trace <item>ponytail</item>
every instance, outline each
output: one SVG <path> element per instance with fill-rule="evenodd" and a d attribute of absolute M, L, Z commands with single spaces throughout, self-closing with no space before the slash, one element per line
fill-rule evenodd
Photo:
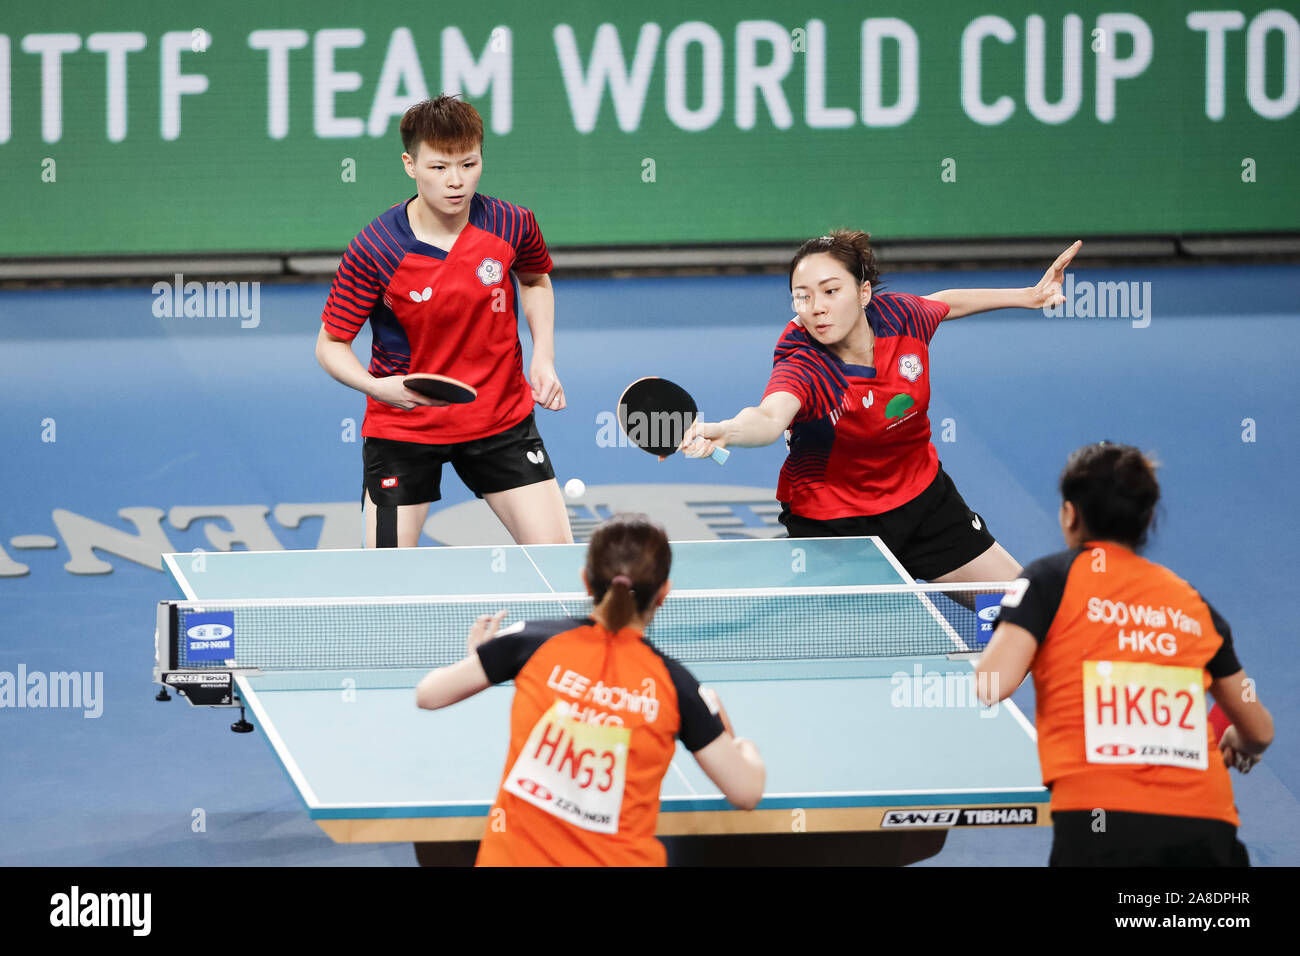
<path fill-rule="evenodd" d="M 595 608 L 611 630 L 616 631 L 630 623 L 636 617 L 646 613 L 659 590 L 667 579 L 671 563 L 671 551 L 664 529 L 643 515 L 618 514 L 602 524 L 593 533 L 588 548 L 585 569 Z"/>
<path fill-rule="evenodd" d="M 637 613 L 637 603 L 632 581 L 625 575 L 618 575 L 611 581 L 610 585 L 598 607 L 602 617 L 610 630 L 615 632 L 626 626 Z"/>

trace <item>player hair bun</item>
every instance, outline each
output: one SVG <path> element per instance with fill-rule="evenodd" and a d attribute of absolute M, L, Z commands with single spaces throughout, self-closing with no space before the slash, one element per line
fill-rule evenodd
<path fill-rule="evenodd" d="M 791 261 L 790 270 L 790 285 L 793 286 L 793 272 L 800 261 L 810 255 L 824 253 L 832 256 L 860 283 L 870 283 L 874 291 L 880 284 L 879 273 L 870 243 L 870 234 L 864 231 L 840 228 L 833 230 L 826 235 L 808 240 L 802 244 Z"/>

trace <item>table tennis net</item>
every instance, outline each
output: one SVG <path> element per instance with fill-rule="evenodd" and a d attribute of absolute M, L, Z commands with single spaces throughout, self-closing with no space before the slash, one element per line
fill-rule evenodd
<path fill-rule="evenodd" d="M 985 585 L 914 585 L 672 592 L 647 629 L 646 637 L 660 651 L 683 662 L 873 658 L 960 653 L 979 650 L 991 635 L 991 620 L 982 620 L 973 608 L 1000 599 L 1007 586 Z M 465 656 L 467 633 L 476 616 L 507 610 L 504 628 L 520 621 L 587 616 L 592 606 L 586 594 L 431 597 L 427 598 L 170 602 L 175 611 L 172 635 L 175 667 L 212 669 L 224 665 L 202 639 L 214 634 L 195 613 L 232 612 L 234 666 L 271 670 L 362 668 L 430 668 L 449 665 Z"/>

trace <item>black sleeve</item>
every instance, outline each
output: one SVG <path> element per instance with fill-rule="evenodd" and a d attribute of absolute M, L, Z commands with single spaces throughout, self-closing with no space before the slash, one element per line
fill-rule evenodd
<path fill-rule="evenodd" d="M 557 634 L 580 626 L 585 622 L 580 619 L 549 619 L 523 622 L 514 629 L 481 644 L 476 650 L 490 683 L 497 684 L 513 680 L 531 657 L 546 641 Z"/>
<path fill-rule="evenodd" d="M 1043 643 L 1060 606 L 1071 566 L 1082 550 L 1076 549 L 1046 556 L 1031 563 L 1020 575 L 1021 587 L 1018 601 L 1016 592 L 1008 593 L 1003 599 L 998 619 L 1021 627 L 1030 632 L 1039 644 Z"/>
<path fill-rule="evenodd" d="M 1242 668 L 1235 653 L 1230 626 L 1226 621 L 1208 601 L 1206 601 L 1214 628 L 1222 638 L 1222 644 L 1214 656 L 1206 665 L 1206 669 L 1213 679 L 1234 675 Z"/>
<path fill-rule="evenodd" d="M 681 664 L 673 659 L 661 654 L 676 690 L 680 720 L 679 738 L 691 753 L 695 753 L 717 739 L 725 730 L 719 713 L 713 709 L 714 704 L 705 698 L 695 677 Z"/>

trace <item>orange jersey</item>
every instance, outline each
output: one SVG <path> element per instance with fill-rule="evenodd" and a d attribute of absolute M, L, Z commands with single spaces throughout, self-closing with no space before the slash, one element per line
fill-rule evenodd
<path fill-rule="evenodd" d="M 667 852 L 655 836 L 661 783 L 675 753 L 678 736 L 693 753 L 715 740 L 724 730 L 720 719 L 687 669 L 646 642 L 641 632 L 627 627 L 614 634 L 587 618 L 531 622 L 519 633 L 497 637 L 478 647 L 479 658 L 491 682 L 515 681 L 510 744 L 500 789 L 478 854 L 478 866 L 610 865 L 615 866 L 665 866 Z"/>
<path fill-rule="evenodd" d="M 1113 542 L 1089 542 L 1079 549 L 1039 559 L 1022 572 L 1028 586 L 1004 600 L 1000 619 L 1027 629 L 1040 644 L 1033 662 L 1039 756 L 1053 811 L 1102 809 L 1204 818 L 1238 824 L 1228 773 L 1211 737 L 1205 693 L 1213 679 L 1239 672 L 1228 625 L 1195 589 L 1172 572 Z"/>

